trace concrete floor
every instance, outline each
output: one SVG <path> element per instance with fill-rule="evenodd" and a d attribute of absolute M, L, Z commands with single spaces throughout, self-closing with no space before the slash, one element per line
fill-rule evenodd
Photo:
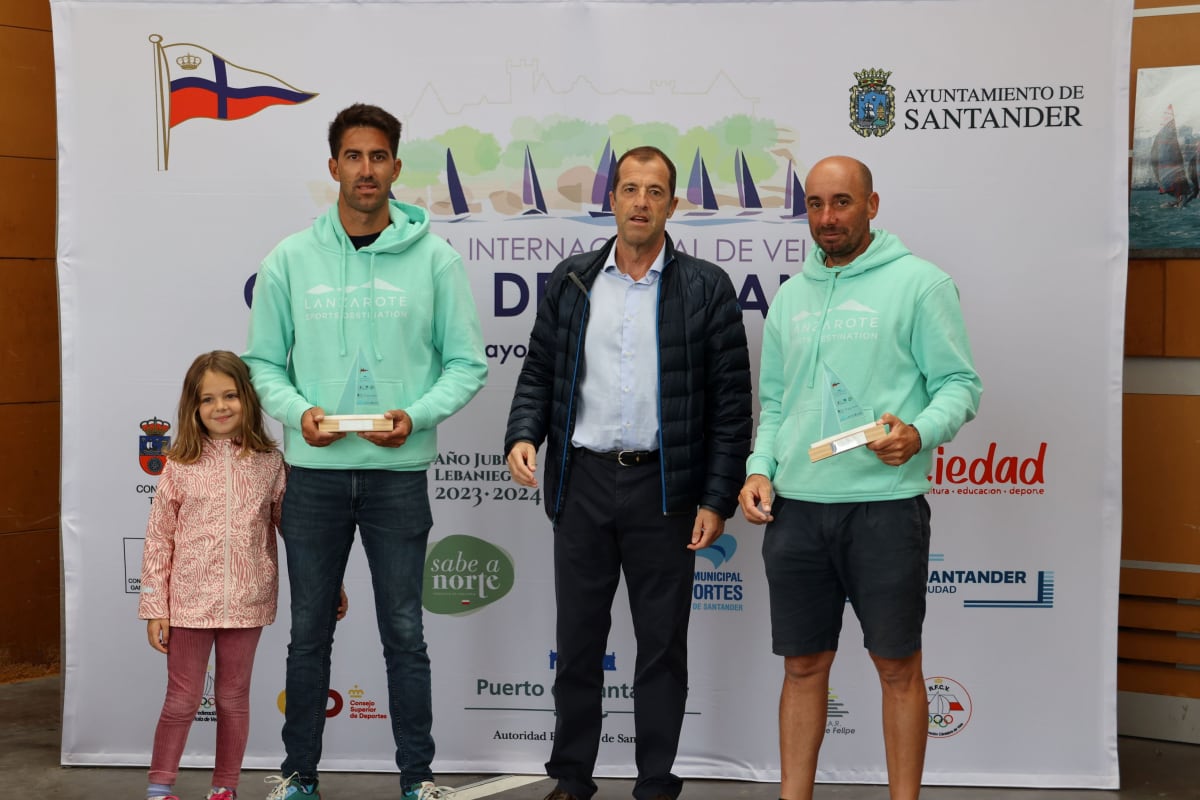
<path fill-rule="evenodd" d="M 0 685 L 0 793 L 5 798 L 41 798 L 59 800 L 137 800 L 144 797 L 146 769 L 63 767 L 59 765 L 61 713 L 61 680 L 58 676 Z M 1118 741 L 1122 788 L 1116 792 L 1049 789 L 993 789 L 938 787 L 924 789 L 921 795 L 928 800 L 1149 800 L 1200 800 L 1200 746 L 1123 737 Z M 454 774 L 439 777 L 439 783 L 462 788 L 458 800 L 476 800 L 490 796 L 499 800 L 540 800 L 554 787 L 547 779 L 496 791 L 504 785 L 500 776 Z M 322 783 L 324 800 L 371 798 L 394 800 L 399 794 L 394 774 L 370 773 L 325 773 Z M 685 784 L 684 795 L 689 800 L 777 800 L 779 785 L 692 779 Z M 854 785 L 819 785 L 815 794 L 816 800 L 887 800 L 886 787 Z M 204 798 L 210 776 L 207 770 L 185 770 L 175 789 L 184 800 Z M 239 793 L 247 800 L 266 797 L 265 771 L 245 771 Z M 630 797 L 631 780 L 600 779 L 598 800 Z"/>

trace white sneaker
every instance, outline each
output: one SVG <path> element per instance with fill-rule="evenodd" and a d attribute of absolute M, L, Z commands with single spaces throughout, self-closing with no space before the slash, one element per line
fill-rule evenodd
<path fill-rule="evenodd" d="M 292 798 L 314 797 L 319 800 L 320 794 L 315 783 L 311 785 L 306 786 L 300 782 L 298 773 L 294 773 L 287 777 L 277 776 L 268 776 L 263 780 L 269 784 L 276 784 L 275 788 L 267 795 L 266 800 L 285 800 Z"/>
<path fill-rule="evenodd" d="M 404 791 L 402 800 L 447 800 L 453 796 L 454 788 L 438 786 L 432 781 L 424 781 L 420 783 L 414 784 Z"/>

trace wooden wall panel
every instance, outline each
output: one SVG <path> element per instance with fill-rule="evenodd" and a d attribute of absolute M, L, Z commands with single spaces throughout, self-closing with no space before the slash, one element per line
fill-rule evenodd
<path fill-rule="evenodd" d="M 1173 632 L 1140 631 L 1124 630 L 1119 632 L 1118 641 L 1118 656 L 1122 658 L 1132 658 L 1151 661 L 1192 666 L 1200 666 L 1200 638 L 1183 637 Z"/>
<path fill-rule="evenodd" d="M 0 221 L 0 257 L 55 259 L 56 197 L 56 164 L 55 160 L 8 157 L 0 155 Z M 5 79 L 0 73 L 0 83 Z"/>
<path fill-rule="evenodd" d="M 1126 356 L 1160 357 L 1165 355 L 1165 321 L 1164 317 L 1165 289 L 1165 262 L 1160 260 L 1130 261 L 1127 284 L 1125 331 L 1125 352 Z"/>
<path fill-rule="evenodd" d="M 1186 604 L 1170 599 L 1124 597 L 1120 600 L 1118 623 L 1121 628 L 1134 628 L 1149 631 L 1163 631 L 1193 634 L 1200 634 L 1200 605 Z"/>
<path fill-rule="evenodd" d="M 1160 597 L 1190 600 L 1200 600 L 1200 573 L 1130 568 L 1122 568 L 1120 575 L 1120 595 L 1134 595 L 1144 597 Z"/>
<path fill-rule="evenodd" d="M 4 280 L 0 309 L 0 429 L 5 431 L 0 458 L 0 659 L 0 682 L 58 672 L 60 661 L 60 356 L 56 278 L 56 96 L 49 0 L 0 0 L 0 201 L 0 280 Z"/>
<path fill-rule="evenodd" d="M 0 26 L 0 77 L 0 114 L 8 123 L 0 126 L 0 155 L 54 159 L 56 152 L 56 120 L 53 48 L 51 32 Z"/>
<path fill-rule="evenodd" d="M 1200 260 L 1190 259 L 1173 259 L 1166 262 L 1164 281 L 1164 305 L 1165 356 L 1200 358 L 1200 314 L 1196 311 L 1200 302 Z"/>
<path fill-rule="evenodd" d="M 57 529 L 59 522 L 60 444 L 60 404 L 56 402 L 20 404 L 0 404 L 0 429 L 5 432 L 4 463 L 0 476 L 0 535 L 25 531 Z M 11 588 L 4 583 L 0 595 L 8 599 Z M 21 570 L 12 568 L 14 562 L 7 562 L 6 576 Z"/>
<path fill-rule="evenodd" d="M 11 26 L 47 30 L 51 29 L 51 14 L 48 0 L 0 0 L 0 26 Z"/>
<path fill-rule="evenodd" d="M 1133 662 L 1121 661 L 1117 667 L 1118 688 L 1122 691 L 1192 698 L 1200 698 L 1200 671 L 1149 662 Z"/>
<path fill-rule="evenodd" d="M 1200 477 L 1200 436 L 1191 433 L 1200 405 L 1200 397 L 1130 394 L 1124 395 L 1122 560 L 1164 565 L 1165 569 L 1121 568 L 1118 688 L 1122 692 L 1200 698 L 1200 670 L 1177 667 L 1194 664 L 1200 640 L 1176 633 L 1200 630 L 1200 573 L 1169 569 L 1171 564 L 1200 564 L 1200 494 L 1194 490 Z M 1200 315 L 1193 310 L 1200 285 L 1200 260 L 1130 260 L 1128 273 L 1125 348 L 1126 356 L 1155 357 L 1200 357 Z M 1131 143 L 1138 69 L 1200 64 L 1200 17 L 1195 0 L 1136 0 L 1131 39 L 1129 133 Z M 1137 10 L 1179 7 L 1179 14 L 1136 16 Z"/>
<path fill-rule="evenodd" d="M 1196 420 L 1200 418 L 1200 396 L 1148 395 L 1126 394 L 1123 408 L 1123 518 L 1122 559 L 1200 565 L 1200 494 L 1197 490 L 1197 467 L 1200 463 L 1200 435 L 1196 434 Z"/>
<path fill-rule="evenodd" d="M 21 403 L 55 401 L 60 399 L 60 356 L 57 291 L 55 263 L 51 260 L 0 259 L 0 277 L 5 288 L 0 294 L 0 326 L 6 345 L 0 349 L 0 403 Z"/>
<path fill-rule="evenodd" d="M 59 594 L 60 552 L 58 527 L 50 529 L 0 535 L 0 563 L 9 565 L 4 574 L 4 613 L 0 614 L 0 682 L 43 674 L 48 670 L 56 671 L 60 655 Z"/>

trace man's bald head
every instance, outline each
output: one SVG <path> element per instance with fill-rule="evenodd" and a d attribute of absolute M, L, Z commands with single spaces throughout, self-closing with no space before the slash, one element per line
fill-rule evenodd
<path fill-rule="evenodd" d="M 858 160 L 845 156 L 832 156 L 820 160 L 810 168 L 805 183 L 806 203 L 810 230 L 814 240 L 826 255 L 826 265 L 832 267 L 846 266 L 867 249 L 871 243 L 870 222 L 876 215 L 878 208 L 878 196 L 873 190 L 873 178 L 867 166 Z"/>

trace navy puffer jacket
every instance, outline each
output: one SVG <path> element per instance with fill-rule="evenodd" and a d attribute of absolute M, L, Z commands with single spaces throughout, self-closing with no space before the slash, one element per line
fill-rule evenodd
<path fill-rule="evenodd" d="M 735 511 L 751 443 L 751 383 L 748 351 L 741 311 L 730 278 L 718 266 L 676 251 L 669 236 L 666 240 L 658 306 L 660 474 L 665 484 L 663 514 L 694 514 L 700 505 L 728 518 Z M 600 250 L 573 256 L 560 263 L 551 274 L 538 311 L 508 418 L 504 450 L 506 455 L 516 442 L 548 443 L 544 457 L 543 504 L 552 523 L 557 519 L 571 464 L 570 441 L 575 422 L 584 367 L 582 360 L 589 308 L 588 293 L 615 242 L 615 236 Z"/>

